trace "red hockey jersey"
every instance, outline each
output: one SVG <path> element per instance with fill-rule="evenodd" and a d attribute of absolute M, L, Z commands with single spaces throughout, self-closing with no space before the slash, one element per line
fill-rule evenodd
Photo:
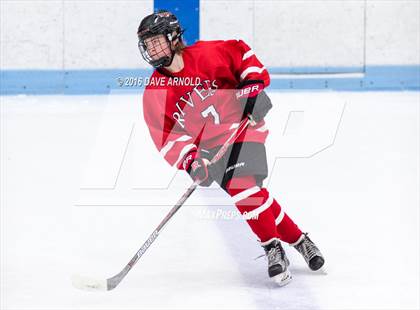
<path fill-rule="evenodd" d="M 269 75 L 266 69 L 257 58 L 249 46 L 240 40 L 231 40 L 227 41 L 200 41 L 184 49 L 182 55 L 185 67 L 180 71 L 175 73 L 162 69 L 155 70 L 148 82 L 143 95 L 143 109 L 144 117 L 155 145 L 167 162 L 181 170 L 183 160 L 191 151 L 202 149 L 209 149 L 223 144 L 238 125 L 242 117 L 243 107 L 235 96 L 237 84 L 245 80 L 262 80 L 267 87 L 270 81 Z M 264 143 L 268 133 L 264 125 L 264 121 L 260 121 L 256 126 L 250 127 L 238 138 L 237 142 L 259 142 Z"/>

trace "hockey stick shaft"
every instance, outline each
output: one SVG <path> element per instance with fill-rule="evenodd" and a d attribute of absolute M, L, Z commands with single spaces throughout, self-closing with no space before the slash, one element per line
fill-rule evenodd
<path fill-rule="evenodd" d="M 112 290 L 117 286 L 133 267 L 156 239 L 164 227 L 174 215 L 183 205 L 195 190 L 200 183 L 196 181 L 190 186 L 161 222 L 158 226 L 149 237 L 146 241 L 136 253 L 125 267 L 118 274 L 111 278 L 107 279 L 106 290 Z M 224 156 L 228 149 L 252 122 L 252 118 L 245 118 L 240 122 L 238 126 L 212 159 L 209 164 L 214 164 Z"/>

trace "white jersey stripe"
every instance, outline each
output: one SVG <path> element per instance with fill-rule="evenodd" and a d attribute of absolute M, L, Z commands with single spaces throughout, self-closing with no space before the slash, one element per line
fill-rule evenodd
<path fill-rule="evenodd" d="M 251 130 L 254 130 L 260 132 L 266 132 L 268 130 L 266 126 L 265 125 L 265 124 L 257 128 L 254 127 L 250 127 Z M 239 123 L 234 123 L 230 126 L 229 130 L 236 129 L 239 125 Z"/>
<path fill-rule="evenodd" d="M 230 126 L 229 130 L 235 129 L 239 127 L 239 123 L 234 123 Z"/>
<path fill-rule="evenodd" d="M 246 60 L 247 59 L 255 54 L 253 50 L 250 50 L 246 52 L 243 56 L 242 60 Z"/>
<path fill-rule="evenodd" d="M 276 226 L 280 224 L 279 223 L 283 220 L 285 214 L 283 210 L 282 209 L 279 215 L 276 219 L 275 222 Z"/>
<path fill-rule="evenodd" d="M 256 129 L 255 130 L 259 132 L 263 132 L 267 131 L 267 129 L 265 125 L 262 126 Z"/>
<path fill-rule="evenodd" d="M 240 78 L 242 81 L 248 74 L 253 73 L 260 73 L 266 69 L 264 65 L 262 68 L 254 66 L 252 66 L 247 68 L 241 73 Z"/>
<path fill-rule="evenodd" d="M 175 140 L 170 141 L 161 149 L 160 153 L 161 153 L 163 157 L 165 157 L 169 150 L 173 147 L 176 142 L 183 142 L 187 141 L 191 139 L 191 137 L 187 135 L 183 135 Z"/>
<path fill-rule="evenodd" d="M 250 212 L 249 212 L 246 214 L 244 214 L 244 217 L 246 220 L 253 219 L 257 218 L 259 214 L 260 214 L 269 208 L 273 203 L 273 198 L 271 197 L 269 197 L 265 203 L 259 207 Z"/>
<path fill-rule="evenodd" d="M 174 164 L 173 166 L 178 167 L 179 164 L 183 159 L 188 152 L 197 147 L 195 144 L 189 144 L 185 146 L 180 153 L 180 154 L 177 160 Z"/>
<path fill-rule="evenodd" d="M 239 202 L 239 201 L 249 197 L 250 196 L 260 191 L 261 189 L 257 186 L 253 186 L 255 187 L 250 188 L 239 193 L 233 196 L 232 197 L 235 203 Z"/>

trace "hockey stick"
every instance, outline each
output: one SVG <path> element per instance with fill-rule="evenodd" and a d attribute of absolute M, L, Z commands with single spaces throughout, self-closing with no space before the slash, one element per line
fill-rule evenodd
<path fill-rule="evenodd" d="M 165 226 L 174 215 L 182 206 L 195 190 L 200 183 L 196 181 L 192 184 L 173 207 L 133 257 L 123 269 L 119 273 L 112 277 L 105 280 L 100 280 L 86 277 L 76 276 L 72 276 L 72 283 L 74 287 L 85 290 L 106 291 L 112 290 L 119 285 L 119 284 L 147 250 L 156 239 Z M 249 124 L 253 123 L 252 118 L 246 118 L 241 121 L 239 125 L 215 155 L 210 162 L 210 165 L 215 163 L 225 154 L 227 150 L 245 130 Z"/>

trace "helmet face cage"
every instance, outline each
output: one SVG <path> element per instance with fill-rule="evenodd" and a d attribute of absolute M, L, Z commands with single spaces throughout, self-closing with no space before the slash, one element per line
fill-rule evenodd
<path fill-rule="evenodd" d="M 148 63 L 157 68 L 164 66 L 168 66 L 172 61 L 174 54 L 174 52 L 171 47 L 171 42 L 166 35 L 164 38 L 165 42 L 166 43 L 162 44 L 162 36 L 157 40 L 153 40 L 152 38 L 160 36 L 159 34 L 157 35 L 151 35 L 143 38 L 139 38 L 138 46 L 142 56 Z M 161 54 L 161 57 L 156 57 Z M 154 48 L 150 48 L 151 45 Z M 148 48 L 148 44 L 149 46 L 149 51 Z"/>
<path fill-rule="evenodd" d="M 165 11 L 152 14 L 143 19 L 138 29 L 138 39 L 139 37 L 138 47 L 144 60 L 156 68 L 159 68 L 165 66 L 169 66 L 172 62 L 175 52 L 171 46 L 172 41 L 180 37 L 182 33 L 177 18 L 172 13 Z M 160 36 L 159 42 L 151 42 L 151 38 L 162 35 L 168 46 L 163 46 Z M 151 53 L 150 47 L 151 45 L 156 52 Z M 156 56 L 160 54 L 165 54 L 158 58 Z M 147 47 L 146 40 L 149 45 L 149 51 Z M 170 53 L 166 52 L 169 49 Z"/>

